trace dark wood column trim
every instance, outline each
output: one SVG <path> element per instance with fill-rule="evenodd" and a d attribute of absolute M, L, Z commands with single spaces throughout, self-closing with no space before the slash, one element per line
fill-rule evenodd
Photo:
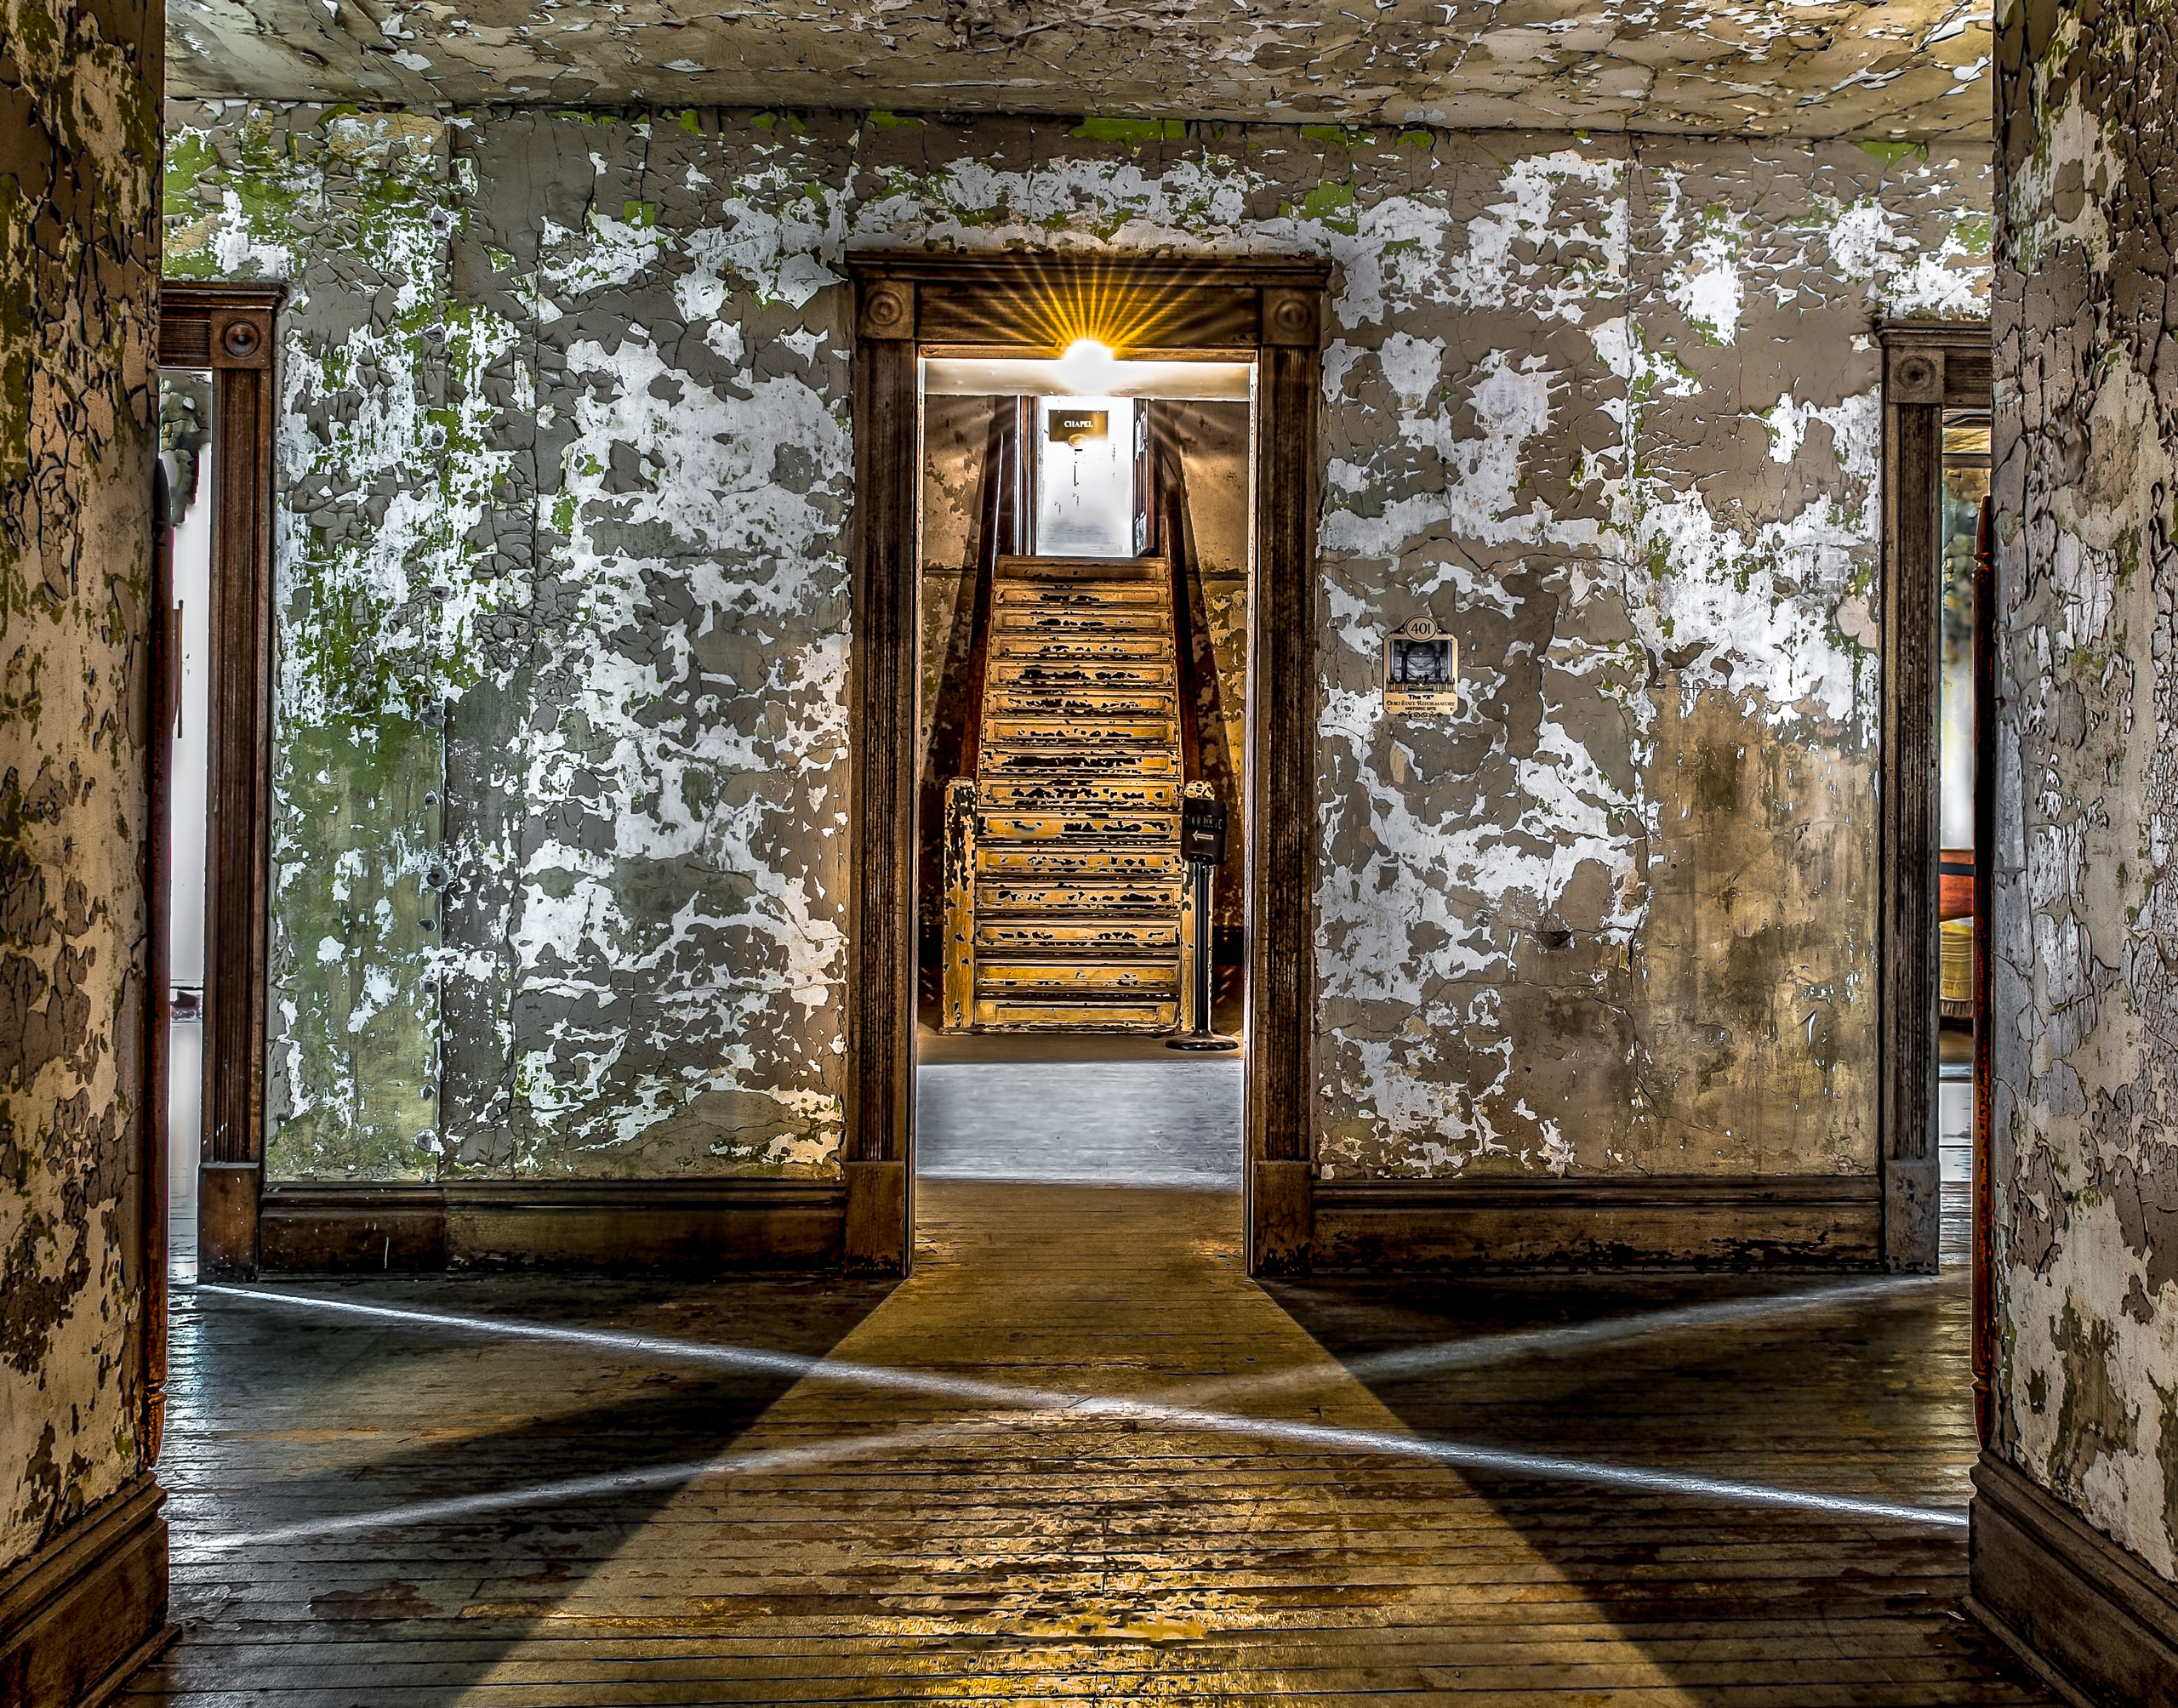
<path fill-rule="evenodd" d="M 178 680 L 178 615 L 174 604 L 170 494 L 162 463 L 154 476 L 152 575 L 144 635 L 147 656 L 147 814 L 140 857 L 145 900 L 140 1132 L 139 1250 L 145 1299 L 140 1330 L 142 1450 L 145 1464 L 156 1464 L 162 1441 L 169 1303 L 168 1240 L 171 997 L 171 787 Z"/>
<path fill-rule="evenodd" d="M 909 1178 L 914 1107 L 915 959 L 918 527 L 921 440 L 913 283 L 880 279 L 858 284 L 853 396 L 857 474 L 851 665 L 851 789 L 856 823 L 849 927 L 847 1009 L 848 1102 L 842 1164 L 847 1193 L 844 1255 L 850 1268 L 904 1275 L 911 1261 Z"/>
<path fill-rule="evenodd" d="M 1248 968 L 1248 1217 L 1251 1268 L 1257 1272 L 1291 1272 L 1305 1267 L 1311 1242 L 1313 965 L 1309 867 L 1316 817 L 1313 792 L 1317 421 L 1320 394 L 1320 362 L 1313 316 L 1297 329 L 1309 339 L 1265 347 L 1258 374 L 1257 575 L 1251 603 L 1248 783 L 1251 828 L 1246 918 L 1252 948 Z M 1297 294 L 1288 291 L 1265 307 L 1267 336 L 1282 307 L 1291 331 Z"/>
<path fill-rule="evenodd" d="M 1976 613 L 1973 657 L 1976 769 L 1974 812 L 1974 1083 L 1972 1148 L 1971 1243 L 1972 1380 L 1977 1440 L 1985 1449 L 1995 1436 L 1994 1375 L 1998 1352 L 1993 1285 L 1993 969 L 1991 948 L 1997 818 L 1997 722 L 1995 618 L 1997 608 L 1993 500 L 1985 496 L 1977 527 L 1975 578 Z"/>
<path fill-rule="evenodd" d="M 1218 355 L 1257 362 L 1258 398 L 1247 854 L 1250 950 L 1246 1220 L 1251 1268 L 1279 1272 L 1306 1267 L 1313 1180 L 1310 843 L 1313 804 L 1315 495 L 1324 297 L 1331 270 L 1321 261 L 972 256 L 864 252 L 849 258 L 856 296 L 853 806 L 847 1249 L 851 1264 L 904 1272 L 912 1244 L 914 692 L 918 672 L 914 547 L 920 475 L 915 361 L 919 350 L 1058 355 L 1070 337 L 1099 333 L 1122 355 Z M 1098 325 L 1083 324 L 1082 305 L 1094 304 Z"/>
<path fill-rule="evenodd" d="M 214 376 L 214 532 L 210 646 L 208 813 L 205 939 L 203 1159 L 200 1177 L 200 1263 L 208 1276 L 251 1276 L 257 1267 L 257 1206 L 262 1177 L 269 917 L 271 536 L 276 319 L 284 286 L 168 284 L 161 290 L 159 353 L 162 366 L 208 368 Z"/>
<path fill-rule="evenodd" d="M 1884 1183 L 1884 1262 L 1891 1269 L 1933 1272 L 1937 1265 L 1941 1208 L 1936 1119 L 1940 959 L 1937 925 L 1940 760 L 1941 594 L 1937 565 L 1942 416 L 1946 408 L 1989 407 L 1989 333 L 1985 323 L 1892 322 L 1877 328 L 1884 349 L 1884 413 L 1879 872 L 1879 1167 Z"/>

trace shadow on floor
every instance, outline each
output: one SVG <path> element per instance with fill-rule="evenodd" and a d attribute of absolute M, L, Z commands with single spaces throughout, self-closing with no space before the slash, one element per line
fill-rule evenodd
<path fill-rule="evenodd" d="M 888 1284 L 766 1278 L 676 1284 L 531 1276 L 287 1284 L 237 1291 L 180 1285 L 174 1300 L 168 1444 L 161 1465 L 172 1537 L 174 1611 L 184 1639 L 131 1684 L 134 1699 L 226 1700 L 230 1689 L 293 1692 L 277 1698 L 430 1707 L 461 1701 L 538 1629 L 535 1613 L 581 1597 L 587 1576 L 794 1386 L 801 1366 L 820 1359 L 885 1300 Z M 494 1321 L 658 1337 L 745 1350 L 747 1368 L 718 1368 L 655 1347 L 494 1334 Z M 476 1328 L 314 1310 L 265 1295 L 481 1318 Z M 428 1629 L 430 1643 L 395 1640 Z M 395 1521 L 354 1527 L 366 1515 Z"/>
<path fill-rule="evenodd" d="M 1263 1284 L 1263 1290 L 1417 1436 L 1595 1465 L 1632 1467 L 1964 1512 L 1976 1449 L 1969 1389 L 1970 1310 L 1964 1276 L 1941 1278 L 1792 1276 L 1330 1278 Z M 1793 1686 L 1792 1701 L 2041 1702 L 2047 1694 L 1964 1611 L 1964 1530 L 1769 1508 L 1660 1491 L 1621 1491 L 1463 1468 L 1466 1484 L 1641 1658 L 1638 1670 L 1569 1652 L 1558 1687 L 1612 1693 L 1668 1682 L 1687 1703 L 1753 1701 L 1762 1686 Z M 1690 1307 L 1708 1307 L 1702 1326 L 1550 1351 L 1549 1335 Z M 1513 1334 L 1536 1337 L 1519 1358 L 1432 1373 L 1410 1368 L 1445 1348 Z M 1850 1301 L 1781 1313 L 1779 1301 L 1844 1288 Z M 1830 1633 L 1829 1660 L 1810 1660 L 1809 1630 Z"/>

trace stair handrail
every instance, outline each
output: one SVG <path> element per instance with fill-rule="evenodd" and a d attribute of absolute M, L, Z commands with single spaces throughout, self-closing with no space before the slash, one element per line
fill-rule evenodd
<path fill-rule="evenodd" d="M 1008 396 L 995 398 L 987 436 L 978 504 L 979 521 L 968 669 L 963 686 L 964 710 L 960 764 L 965 776 L 978 774 L 987 679 L 989 634 L 995 618 L 995 580 L 1000 558 L 1019 554 L 1024 543 L 1021 471 L 1024 453 L 1023 404 L 1033 410 L 1035 400 Z"/>
<path fill-rule="evenodd" d="M 950 778 L 944 785 L 943 845 L 944 898 L 943 929 L 944 967 L 941 1003 L 941 1029 L 963 1030 L 972 1024 L 975 982 L 975 874 L 978 822 L 976 780 L 972 777 Z"/>

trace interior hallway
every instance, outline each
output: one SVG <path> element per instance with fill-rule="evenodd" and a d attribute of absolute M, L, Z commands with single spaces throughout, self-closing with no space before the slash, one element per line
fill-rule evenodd
<path fill-rule="evenodd" d="M 1345 1282 L 1262 1287 L 1242 1272 L 1238 1194 L 1200 1184 L 1232 1147 L 1238 1074 L 1229 1062 L 948 1065 L 924 1070 L 925 1155 L 917 1270 L 897 1287 L 829 1278 L 675 1284 L 514 1278 L 180 1289 L 174 1305 L 176 1410 L 167 1458 L 181 1639 L 127 1699 L 255 1708 L 876 1699 L 1456 1695 L 1481 1703 L 1927 1704 L 2047 1702 L 1962 1613 L 1969 1419 L 1966 1280 L 1774 1277 Z M 1114 1094 L 1147 1073 L 1162 1083 L 1105 1131 L 1101 1164 L 1120 1186 L 995 1177 L 1052 1172 L 1019 1137 L 1064 1126 L 1066 1094 Z M 1673 1485 L 1670 1476 L 1758 1486 L 1732 1493 Z"/>

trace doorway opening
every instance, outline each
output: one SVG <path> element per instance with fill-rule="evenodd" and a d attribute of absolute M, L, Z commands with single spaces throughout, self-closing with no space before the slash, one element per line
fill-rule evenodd
<path fill-rule="evenodd" d="M 1239 1190 L 1242 1110 L 1240 1061 L 1210 1059 L 1214 1045 L 1240 1045 L 1245 1030 L 1242 875 L 1216 836 L 1186 832 L 1244 822 L 1256 367 L 1252 360 L 1125 360 L 1086 339 L 1059 357 L 925 356 L 921 363 L 917 878 L 919 1177 Z"/>
<path fill-rule="evenodd" d="M 155 724 L 155 765 L 165 804 L 165 840 L 153 859 L 167 969 L 157 1028 L 164 1066 L 167 1230 L 175 1267 L 187 1277 L 246 1278 L 257 1271 L 265 1047 L 270 867 L 273 351 L 282 285 L 167 282 L 162 287 L 158 327 L 162 535 L 167 543 L 167 606 L 162 616 L 165 703 Z"/>
<path fill-rule="evenodd" d="M 1986 1208 L 1973 1199 L 1971 1143 L 1985 1141 L 1985 1078 L 1974 1062 L 1975 1012 L 1984 995 L 1974 945 L 1986 932 L 1987 838 L 1973 829 L 1976 816 L 1987 813 L 1991 770 L 1977 755 L 1987 725 L 1989 601 L 1975 592 L 1988 572 L 1976 547 L 1987 487 L 1992 346 L 1986 322 L 1884 321 L 1876 329 L 1883 348 L 1882 710 L 1879 798 L 1881 1086 L 1879 1160 L 1886 1267 L 1930 1273 L 1973 1252 L 1978 1277 Z"/>
<path fill-rule="evenodd" d="M 924 785 L 995 786 L 975 830 L 993 829 L 989 875 L 959 861 L 955 873 L 1025 892 L 1039 880 L 1092 876 L 1029 870 L 1045 838 L 995 834 L 998 813 L 1063 821 L 1029 794 L 1001 795 L 995 785 L 1032 783 L 1035 754 L 1073 753 L 1073 776 L 1149 780 L 1149 749 L 1162 743 L 1162 776 L 1180 784 L 1155 833 L 1105 856 L 1194 852 L 1217 802 L 1208 775 L 1189 800 L 1186 764 L 1216 765 L 1223 715 L 1204 718 L 1180 692 L 1179 668 L 1203 638 L 1223 705 L 1212 623 L 1157 550 L 1183 524 L 1170 523 L 1171 464 L 1189 478 L 1175 411 L 1241 397 L 1155 396 L 1155 373 L 1119 372 L 1125 363 L 1183 374 L 1194 384 L 1220 365 L 1247 379 L 1252 430 L 1243 442 L 1250 573 L 1234 591 L 1245 607 L 1238 760 L 1225 734 L 1229 856 L 1213 883 L 1238 904 L 1240 1058 L 1242 1255 L 1257 1273 L 1306 1267 L 1312 1222 L 1309 880 L 1317 430 L 1327 265 L 1312 261 L 864 253 L 849 258 L 856 285 L 856 492 L 852 920 L 849 985 L 850 1087 L 843 1159 L 845 1255 L 850 1267 L 902 1274 L 914 1250 L 918 1032 L 926 958 L 921 880 L 943 887 L 944 849 L 924 863 L 921 823 L 944 817 Z M 1147 916 L 1179 901 L 1169 886 L 1146 900 L 1124 942 L 1098 943 L 1103 909 L 1042 918 L 1086 930 L 1062 958 L 1021 932 L 963 941 L 980 967 L 955 964 L 951 999 L 938 953 L 932 1001 L 957 1000 L 954 1026 L 930 1025 L 928 1061 L 941 1049 L 1151 1050 L 1186 1019 L 1179 950 Z M 1155 683 L 1045 680 L 1058 709 L 994 701 L 1002 660 L 992 636 L 1035 631 L 1044 617 L 1117 642 L 1138 618 L 1171 634 L 1171 716 L 1092 703 L 1068 711 L 1068 691 L 1122 694 Z M 938 763 L 924 748 L 924 564 L 952 571 L 948 635 L 965 623 L 971 661 L 982 589 L 984 680 L 960 685 L 952 716 L 978 720 L 976 765 Z M 926 504 L 927 453 L 949 432 L 961 468 L 954 544 L 933 553 L 944 521 Z M 1029 927 L 1025 905 L 984 909 L 985 921 Z M 1072 740 L 1097 720 L 1113 726 L 1100 751 Z M 1076 803 L 1152 813 L 1149 800 Z M 927 365 L 969 363 L 927 388 Z M 1025 669 L 1098 661 L 1010 658 Z M 930 744 L 947 700 L 932 686 Z M 1085 991 L 1103 993 L 1092 1026 Z M 1029 374 L 1006 364 L 1057 363 Z"/>
<path fill-rule="evenodd" d="M 1087 373 L 1076 361 L 972 362 L 937 358 L 923 362 L 917 887 L 921 1023 L 944 1032 L 1161 1034 L 1193 1025 L 1194 890 L 1205 874 L 1214 1004 L 1238 1028 L 1242 909 L 1237 865 L 1192 861 L 1182 841 L 1183 806 L 1206 800 L 1237 825 L 1245 789 L 1254 367 L 1248 362 L 1103 362 Z"/>
<path fill-rule="evenodd" d="M 209 627 L 218 449 L 213 435 L 213 390 L 209 372 L 167 367 L 159 375 L 160 460 L 164 475 L 165 522 L 171 542 L 166 650 L 168 681 L 168 877 L 167 1157 L 169 1255 L 178 1280 L 197 1278 L 198 1176 L 202 1158 L 205 903 L 209 764 Z"/>
<path fill-rule="evenodd" d="M 1978 1037 L 1979 905 L 1982 892 L 1977 828 L 1981 733 L 1991 710 L 1981 696 L 1990 612 L 1978 587 L 1986 546 L 1984 514 L 1991 493 L 1990 413 L 1986 409 L 1947 408 L 1941 418 L 1936 565 L 1941 578 L 1940 629 L 1938 1083 L 1936 1121 L 1941 1221 L 1939 1261 L 1944 1267 L 1971 1261 L 1975 1216 L 1976 1088 L 1985 1038 Z"/>

